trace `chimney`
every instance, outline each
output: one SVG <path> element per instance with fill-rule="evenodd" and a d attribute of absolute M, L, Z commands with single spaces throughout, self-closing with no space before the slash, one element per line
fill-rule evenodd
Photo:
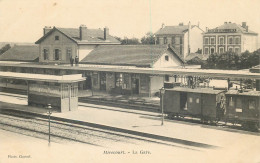
<path fill-rule="evenodd" d="M 206 32 L 208 32 L 208 27 L 206 27 Z"/>
<path fill-rule="evenodd" d="M 246 22 L 242 22 L 242 27 L 245 28 L 246 28 L 247 24 L 246 26 L 247 23 Z"/>
<path fill-rule="evenodd" d="M 79 33 L 80 39 L 81 40 L 86 40 L 87 38 L 87 29 L 86 25 L 80 25 L 79 29 L 80 35 Z"/>
<path fill-rule="evenodd" d="M 104 29 L 104 39 L 105 41 L 108 37 L 109 33 L 109 29 L 110 28 L 106 27 Z"/>
<path fill-rule="evenodd" d="M 165 26 L 165 24 L 163 22 L 161 28 L 164 28 Z"/>
<path fill-rule="evenodd" d="M 248 31 L 248 26 L 245 27 L 246 31 L 247 33 Z"/>
<path fill-rule="evenodd" d="M 178 24 L 180 25 L 178 26 L 183 26 L 183 22 L 182 22 Z"/>
<path fill-rule="evenodd" d="M 47 34 L 51 29 L 52 31 L 52 27 L 50 26 L 45 26 L 43 29 L 43 35 Z"/>
<path fill-rule="evenodd" d="M 227 24 L 227 22 L 224 22 L 224 24 Z"/>

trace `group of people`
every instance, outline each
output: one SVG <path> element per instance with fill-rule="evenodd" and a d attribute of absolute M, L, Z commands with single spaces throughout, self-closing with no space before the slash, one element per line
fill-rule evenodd
<path fill-rule="evenodd" d="M 71 66 L 73 66 L 74 62 L 74 60 L 75 60 L 75 65 L 78 65 L 79 61 L 78 55 L 77 57 L 76 55 L 75 59 L 71 56 L 70 59 Z"/>

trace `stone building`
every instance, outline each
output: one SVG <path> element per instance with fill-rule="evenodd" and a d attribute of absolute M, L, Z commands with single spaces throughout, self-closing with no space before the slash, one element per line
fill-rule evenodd
<path fill-rule="evenodd" d="M 163 23 L 161 28 L 155 33 L 156 43 L 161 45 L 164 44 L 170 44 L 176 51 L 178 53 L 185 59 L 188 54 L 192 53 L 196 53 L 198 50 L 202 48 L 202 35 L 203 31 L 204 30 L 200 29 L 199 25 L 191 25 L 190 21 L 188 25 L 183 25 L 185 24 L 181 23 L 177 26 L 165 26 Z"/>
<path fill-rule="evenodd" d="M 118 40 L 113 37 L 109 35 L 109 30 L 107 27 L 103 30 L 99 29 L 89 29 L 84 25 L 82 25 L 78 28 L 71 28 L 45 27 L 43 30 L 43 36 L 37 41 L 34 43 L 39 44 L 39 62 L 46 63 L 70 63 L 70 57 L 74 58 L 77 56 L 79 60 L 83 59 L 86 55 L 99 45 L 109 45 L 122 44 Z"/>
<path fill-rule="evenodd" d="M 216 53 L 220 54 L 229 51 L 234 52 L 238 54 L 247 50 L 250 52 L 257 50 L 257 39 L 258 35 L 257 33 L 250 30 L 246 23 L 247 22 L 242 22 L 242 25 L 241 25 L 234 23 L 229 22 L 225 22 L 224 24 L 220 26 L 213 29 L 207 29 L 205 33 L 203 33 L 203 53 L 206 54 L 211 54 Z"/>

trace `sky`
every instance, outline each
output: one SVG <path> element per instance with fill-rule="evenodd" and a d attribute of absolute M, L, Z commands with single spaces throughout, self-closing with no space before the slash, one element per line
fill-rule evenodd
<path fill-rule="evenodd" d="M 187 25 L 189 21 L 195 25 L 199 24 L 204 31 L 206 27 L 213 28 L 221 25 L 225 22 L 233 22 L 239 24 L 246 22 L 251 30 L 260 33 L 260 0 L 73 0 L 75 1 L 67 0 L 0 0 L 0 42 L 36 42 L 43 34 L 43 26 L 50 26 L 74 28 L 78 28 L 81 24 L 85 24 L 89 28 L 101 28 L 108 27 L 110 34 L 114 36 L 131 38 L 133 37 L 140 38 L 150 31 L 155 32 L 161 27 L 162 23 L 166 25 L 177 25 L 181 22 Z"/>

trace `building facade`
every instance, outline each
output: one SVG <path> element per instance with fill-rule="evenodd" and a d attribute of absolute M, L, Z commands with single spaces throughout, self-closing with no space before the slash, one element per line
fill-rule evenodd
<path fill-rule="evenodd" d="M 202 36 L 203 30 L 199 28 L 199 25 L 192 25 L 191 26 L 190 21 L 188 25 L 183 25 L 185 24 L 181 23 L 177 26 L 166 26 L 162 25 L 162 28 L 158 30 L 155 34 L 156 44 L 161 44 L 159 45 L 165 44 L 169 44 L 185 59 L 188 54 L 197 52 L 198 50 L 202 48 L 203 40 L 202 41 Z"/>
<path fill-rule="evenodd" d="M 121 44 L 118 40 L 113 37 L 109 35 L 109 30 L 107 27 L 103 30 L 99 29 L 88 29 L 85 25 L 81 25 L 78 29 L 76 28 L 68 28 L 46 27 L 42 30 L 44 35 L 35 43 L 39 45 L 39 62 L 44 63 L 69 63 L 71 58 L 75 59 L 77 55 L 79 61 L 85 57 L 90 52 L 99 45 L 110 45 Z"/>
<path fill-rule="evenodd" d="M 229 22 L 225 22 L 224 24 L 220 26 L 213 29 L 207 29 L 205 33 L 203 33 L 203 54 L 212 54 L 216 53 L 220 54 L 228 51 L 233 52 L 239 54 L 247 50 L 250 52 L 257 50 L 257 40 L 258 34 L 250 30 L 245 21 L 244 23 L 243 21 L 242 25 L 237 25 L 239 24 Z"/>

